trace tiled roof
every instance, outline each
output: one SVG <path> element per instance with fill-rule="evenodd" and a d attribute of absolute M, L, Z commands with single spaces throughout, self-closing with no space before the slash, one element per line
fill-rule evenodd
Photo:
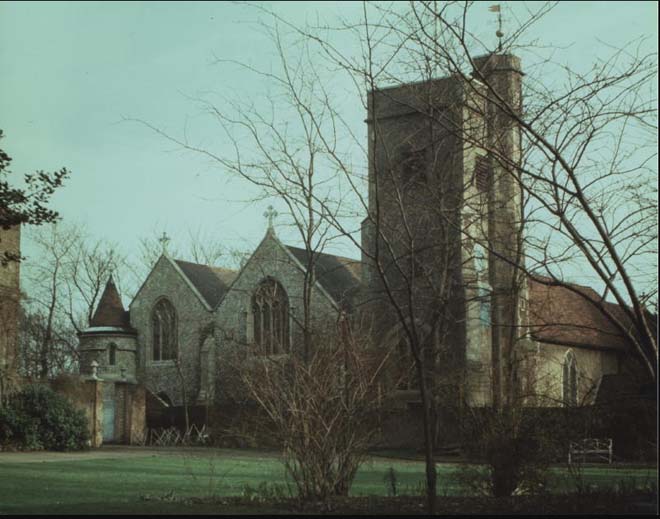
<path fill-rule="evenodd" d="M 352 259 L 334 255 L 317 252 L 315 260 L 315 275 L 316 279 L 320 284 L 332 297 L 337 303 L 350 306 L 353 297 L 360 288 L 361 270 L 361 264 L 359 260 Z M 308 261 L 308 254 L 307 250 L 287 245 L 288 249 L 304 267 L 307 267 Z"/>
<path fill-rule="evenodd" d="M 118 292 L 111 276 L 107 283 L 96 310 L 90 322 L 90 327 L 112 327 L 131 328 L 129 316 L 129 312 L 125 311 Z"/>
<path fill-rule="evenodd" d="M 179 260 L 174 260 L 184 274 L 195 287 L 211 308 L 215 308 L 225 295 L 237 274 L 236 272 L 232 270 Z"/>
<path fill-rule="evenodd" d="M 608 318 L 595 306 L 580 295 L 563 286 L 550 286 L 540 282 L 529 280 L 529 315 L 532 335 L 537 341 L 624 351 L 628 349 L 627 342 L 625 338 Z M 629 321 L 619 305 L 606 302 L 606 307 L 616 318 L 625 323 Z M 595 300 L 601 299 L 596 291 L 588 287 L 572 284 L 574 288 Z"/>

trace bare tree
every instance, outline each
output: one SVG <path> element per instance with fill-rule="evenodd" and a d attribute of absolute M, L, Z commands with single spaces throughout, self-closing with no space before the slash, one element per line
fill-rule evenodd
<path fill-rule="evenodd" d="M 33 379 L 53 378 L 60 374 L 75 372 L 78 359 L 77 350 L 78 344 L 76 332 L 68 318 L 57 312 L 49 319 L 48 310 L 33 306 L 22 308 L 19 327 L 18 372 L 23 376 Z"/>
<path fill-rule="evenodd" d="M 539 46 L 524 40 L 526 31 L 551 11 L 551 3 L 532 12 L 504 39 L 491 48 L 471 28 L 472 3 L 424 2 L 391 6 L 365 4 L 361 22 L 340 24 L 335 34 L 355 34 L 360 52 L 352 57 L 332 40 L 334 27 L 297 27 L 262 6 L 255 8 L 272 17 L 271 32 L 279 60 L 279 72 L 262 72 L 239 63 L 276 87 L 298 125 L 299 134 L 278 120 L 273 102 L 269 109 L 228 103 L 222 110 L 202 99 L 203 105 L 218 119 L 235 148 L 233 158 L 152 128 L 189 150 L 203 154 L 263 189 L 264 194 L 282 197 L 294 218 L 299 207 L 305 216 L 295 227 L 304 235 L 310 223 L 323 222 L 359 249 L 373 283 L 380 287 L 377 298 L 387 303 L 386 321 L 396 323 L 414 360 L 424 415 L 428 510 L 434 512 L 436 476 L 433 452 L 438 356 L 455 341 L 455 327 L 468 316 L 450 314 L 447 303 L 460 294 L 465 303 L 493 300 L 501 313 L 493 317 L 498 336 L 493 361 L 496 369 L 494 397 L 497 406 L 511 405 L 516 367 L 516 344 L 525 339 L 526 325 L 521 305 L 528 280 L 565 287 L 592 303 L 620 332 L 655 381 L 658 348 L 644 304 L 656 299 L 655 286 L 640 296 L 636 284 L 649 279 L 646 261 L 657 250 L 656 191 L 649 187 L 651 154 L 645 144 L 654 144 L 655 98 L 650 83 L 656 72 L 655 58 L 620 49 L 585 75 L 557 66 L 567 86 L 561 90 L 529 75 L 519 96 L 519 78 L 503 81 L 496 71 L 499 61 L 515 64 L 509 53 Z M 357 88 L 370 119 L 369 150 L 358 139 L 319 72 L 321 64 L 346 75 Z M 394 135 L 377 115 L 397 96 L 397 102 L 425 122 L 415 134 Z M 596 300 L 570 283 L 563 270 L 578 259 L 596 275 L 604 287 Z M 496 222 L 485 228 L 490 212 L 478 183 L 506 185 L 497 201 L 507 225 Z M 462 153 L 475 163 L 474 178 L 452 179 L 447 171 Z M 440 76 L 452 77 L 462 90 L 455 99 L 435 81 Z M 488 281 L 498 280 L 484 295 L 478 265 L 486 253 Z M 341 151 L 346 142 L 353 144 L 367 168 L 356 167 L 350 155 Z M 362 234 L 367 244 L 355 237 L 354 214 L 367 214 Z M 340 182 L 341 195 L 329 190 L 321 170 Z M 236 127 L 245 130 L 254 152 L 246 152 L 245 140 L 236 138 Z M 281 27 L 285 27 L 300 47 L 283 42 Z M 447 142 L 460 143 L 460 154 L 446 154 Z M 450 98 L 450 106 L 437 107 L 432 96 Z M 545 72 L 552 63 L 545 59 L 537 67 Z M 615 298 L 617 310 L 608 304 L 605 297 Z"/>
<path fill-rule="evenodd" d="M 510 175 L 528 200 L 527 213 L 519 215 L 529 229 L 520 251 L 521 258 L 511 264 L 537 283 L 565 287 L 594 305 L 626 340 L 631 350 L 653 380 L 657 380 L 657 343 L 652 316 L 644 307 L 657 299 L 657 171 L 653 166 L 657 143 L 657 105 L 654 84 L 657 73 L 657 54 L 643 52 L 640 40 L 621 48 L 602 47 L 605 55 L 597 60 L 590 71 L 575 71 L 548 58 L 527 68 L 540 72 L 525 78 L 524 101 L 508 96 L 504 84 L 489 69 L 489 63 L 474 56 L 491 52 L 470 24 L 475 5 L 446 3 L 439 7 L 429 2 L 413 5 L 405 15 L 398 16 L 391 10 L 388 25 L 401 37 L 410 37 L 419 52 L 451 74 L 460 77 L 469 87 L 468 94 L 476 107 L 486 100 L 501 114 L 493 120 L 519 129 L 522 160 L 514 160 L 502 142 L 485 142 L 475 139 L 474 132 L 453 128 L 459 137 L 484 150 L 497 168 Z M 534 46 L 525 34 L 541 19 L 551 15 L 554 3 L 539 6 L 499 41 L 497 52 L 501 56 Z M 601 287 L 597 298 L 573 285 L 565 272 L 572 266 L 588 270 Z M 547 81 L 548 75 L 562 78 L 562 83 Z M 492 253 L 502 255 L 492 243 L 486 245 Z M 441 28 L 441 45 L 437 40 L 437 25 Z M 608 297 L 616 301 L 616 308 L 607 303 Z"/>
<path fill-rule="evenodd" d="M 623 49 L 613 49 L 609 57 L 596 63 L 591 71 L 580 73 L 548 61 L 542 63 L 544 76 L 527 77 L 521 96 L 515 94 L 515 79 L 506 79 L 503 71 L 520 68 L 510 53 L 531 47 L 522 37 L 533 24 L 550 13 L 553 4 L 547 4 L 530 13 L 493 52 L 471 28 L 472 3 L 415 3 L 403 12 L 385 7 L 381 12 L 381 26 L 401 44 L 387 58 L 415 65 L 416 75 L 429 64 L 465 85 L 465 105 L 477 115 L 477 124 L 456 124 L 442 113 L 433 118 L 463 142 L 481 151 L 490 163 L 491 182 L 512 185 L 510 199 L 501 201 L 511 206 L 510 219 L 517 223 L 517 231 L 505 237 L 492 217 L 487 221 L 492 231 L 478 233 L 472 225 L 460 228 L 463 236 L 487 250 L 504 279 L 500 294 L 494 282 L 493 302 L 510 300 L 510 313 L 494 323 L 508 330 L 508 348 L 492 349 L 500 386 L 494 388 L 505 407 L 503 421 L 508 432 L 515 430 L 517 401 L 514 382 L 521 350 L 516 346 L 529 330 L 521 306 L 529 281 L 567 289 L 597 308 L 622 338 L 651 378 L 657 380 L 657 341 L 653 315 L 644 308 L 649 300 L 657 299 L 655 272 L 657 267 L 657 174 L 650 165 L 655 155 L 656 98 L 652 85 L 657 73 L 657 55 L 641 53 L 637 42 Z M 588 268 L 601 286 L 598 296 L 572 283 L 565 271 L 577 265 Z M 546 80 L 549 69 L 566 80 L 560 88 Z M 495 129 L 486 140 L 479 131 L 479 118 Z M 390 75 L 384 79 L 398 84 L 403 76 Z"/>
<path fill-rule="evenodd" d="M 370 345 L 372 334 L 352 327 L 343 315 L 337 322 L 310 334 L 312 347 L 307 358 L 301 355 L 269 356 L 251 354 L 249 347 L 237 349 L 224 360 L 229 363 L 231 371 L 237 374 L 238 382 L 231 390 L 233 397 L 240 403 L 251 402 L 256 403 L 256 412 L 251 417 L 257 435 L 269 438 L 282 447 L 285 470 L 297 489 L 299 499 L 325 501 L 333 496 L 347 496 L 359 466 L 365 461 L 369 448 L 378 438 L 381 412 L 392 392 L 382 383 L 387 359 L 373 355 L 373 349 Z"/>
<path fill-rule="evenodd" d="M 78 345 L 77 334 L 89 326 L 104 287 L 111 273 L 116 280 L 122 279 L 125 262 L 116 245 L 107 243 L 102 240 L 92 240 L 81 226 L 67 224 L 58 224 L 37 229 L 30 236 L 37 248 L 37 254 L 25 262 L 25 270 L 28 288 L 28 296 L 23 314 L 23 369 L 33 375 L 33 352 L 39 350 L 39 377 L 53 376 L 62 370 L 69 371 L 75 367 L 78 356 Z"/>
<path fill-rule="evenodd" d="M 36 244 L 40 247 L 43 254 L 39 261 L 34 261 L 27 265 L 28 275 L 35 288 L 31 293 L 29 301 L 35 303 L 36 309 L 34 313 L 39 316 L 29 320 L 30 338 L 34 338 L 38 349 L 39 365 L 38 378 L 46 378 L 53 375 L 53 370 L 57 369 L 52 362 L 56 339 L 56 323 L 61 322 L 61 306 L 66 295 L 67 287 L 65 279 L 71 256 L 79 245 L 80 236 L 79 232 L 68 232 L 56 225 L 35 232 L 33 238 Z M 75 346 L 68 352 L 75 360 L 77 353 Z"/>
<path fill-rule="evenodd" d="M 66 278 L 67 297 L 63 299 L 67 302 L 67 314 L 78 332 L 90 325 L 93 315 L 108 279 L 112 276 L 119 286 L 123 288 L 125 276 L 126 260 L 119 250 L 118 246 L 100 239 L 94 240 L 83 234 L 77 247 L 71 257 L 65 274 Z"/>
<path fill-rule="evenodd" d="M 235 116 L 208 103 L 203 104 L 223 127 L 234 148 L 234 156 L 229 158 L 172 137 L 150 125 L 153 129 L 187 149 L 199 152 L 214 159 L 227 170 L 261 188 L 264 196 L 277 196 L 287 207 L 294 227 L 305 247 L 303 315 L 299 324 L 303 334 L 303 359 L 311 359 L 313 355 L 312 335 L 313 309 L 311 298 L 318 257 L 332 237 L 331 232 L 349 237 L 366 258 L 378 288 L 363 303 L 384 321 L 371 324 L 376 328 L 393 319 L 398 325 L 397 337 L 389 347 L 393 352 L 401 340 L 411 354 L 424 414 L 424 432 L 430 507 L 435 506 L 436 473 L 433 453 L 438 425 L 435 410 L 441 398 L 437 368 L 442 365 L 449 374 L 449 363 L 438 360 L 456 360 L 450 346 L 450 338 L 457 333 L 455 325 L 464 321 L 465 316 L 453 315 L 451 301 L 458 289 L 456 272 L 462 261 L 459 247 L 453 246 L 460 237 L 446 221 L 455 218 L 463 186 L 449 178 L 433 178 L 433 190 L 421 178 L 439 171 L 441 160 L 454 160 L 445 153 L 445 143 L 433 134 L 440 129 L 436 126 L 427 128 L 423 138 L 430 164 L 420 162 L 412 150 L 405 178 L 396 164 L 401 148 L 410 148 L 410 134 L 404 134 L 384 147 L 391 155 L 370 166 L 370 202 L 359 189 L 357 176 L 348 158 L 340 152 L 336 128 L 344 124 L 330 102 L 330 96 L 316 76 L 305 45 L 298 58 L 291 59 L 276 28 L 272 33 L 280 62 L 281 74 L 254 72 L 274 81 L 280 89 L 281 99 L 294 118 L 283 121 L 274 114 L 267 115 L 249 106 L 234 103 Z M 348 180 L 347 192 L 356 197 L 360 208 L 368 212 L 367 223 L 374 240 L 365 244 L 355 238 L 349 226 L 353 212 L 346 209 L 336 191 L 336 183 L 330 183 L 338 174 Z M 381 134 L 376 126 L 373 149 L 380 145 Z M 291 130 L 292 121 L 296 122 L 299 135 Z M 372 76 L 370 88 L 375 93 L 375 80 Z M 388 206 L 388 211 L 379 210 L 380 204 Z M 374 114 L 376 109 L 373 103 L 368 109 Z M 420 227 L 426 232 L 426 238 L 421 236 Z"/>

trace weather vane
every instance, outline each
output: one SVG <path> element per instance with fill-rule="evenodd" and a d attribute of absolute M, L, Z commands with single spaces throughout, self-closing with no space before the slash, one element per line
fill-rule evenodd
<path fill-rule="evenodd" d="M 498 13 L 498 30 L 496 31 L 496 35 L 498 38 L 498 52 L 502 52 L 502 39 L 504 35 L 502 28 L 502 21 L 501 8 L 500 4 L 496 4 L 489 7 L 489 11 Z"/>
<path fill-rule="evenodd" d="M 274 218 L 278 216 L 278 214 L 276 210 L 274 210 L 273 206 L 271 205 L 270 204 L 264 214 L 262 215 L 268 219 L 268 228 L 273 230 L 273 226 Z"/>
<path fill-rule="evenodd" d="M 158 240 L 161 244 L 163 254 L 167 253 L 167 246 L 170 239 L 167 235 L 164 231 L 162 235 Z"/>

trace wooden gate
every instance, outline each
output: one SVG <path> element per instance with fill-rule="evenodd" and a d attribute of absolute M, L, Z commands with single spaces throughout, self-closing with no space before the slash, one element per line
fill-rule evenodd
<path fill-rule="evenodd" d="M 107 384 L 105 388 L 103 402 L 103 443 L 113 442 L 115 439 L 115 397 L 114 384 Z"/>

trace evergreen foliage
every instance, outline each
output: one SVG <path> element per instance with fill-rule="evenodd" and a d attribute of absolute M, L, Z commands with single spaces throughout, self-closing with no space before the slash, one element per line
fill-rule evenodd
<path fill-rule="evenodd" d="M 0 447 L 24 450 L 50 450 L 63 451 L 84 449 L 88 445 L 89 436 L 87 420 L 83 412 L 74 408 L 71 402 L 48 387 L 37 385 L 30 385 L 14 396 L 10 400 L 4 407 L 0 407 Z"/>

